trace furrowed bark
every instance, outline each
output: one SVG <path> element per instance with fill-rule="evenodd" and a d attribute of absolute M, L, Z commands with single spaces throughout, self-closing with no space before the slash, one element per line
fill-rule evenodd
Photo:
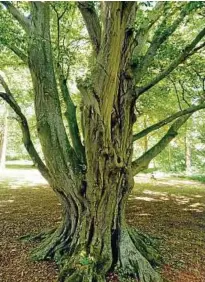
<path fill-rule="evenodd" d="M 58 171 L 58 179 L 56 179 L 56 171 L 53 179 L 58 186 L 55 190 L 61 199 L 64 210 L 64 214 L 62 224 L 51 236 L 47 238 L 33 255 L 35 259 L 44 259 L 48 257 L 54 257 L 60 265 L 60 272 L 59 281 L 68 282 L 104 282 L 108 271 L 118 266 L 125 272 L 129 269 L 128 277 L 135 274 L 143 282 L 157 282 L 161 281 L 150 263 L 153 257 L 148 250 L 141 253 L 146 241 L 137 233 L 129 232 L 125 223 L 124 215 L 126 201 L 133 186 L 133 180 L 131 168 L 132 156 L 132 127 L 134 122 L 135 88 L 131 79 L 125 74 L 129 65 L 133 49 L 131 43 L 134 35 L 127 27 L 133 24 L 134 17 L 130 17 L 128 12 L 133 4 L 127 5 L 121 2 L 111 2 L 107 4 L 107 16 L 110 15 L 112 19 L 116 19 L 116 23 L 107 24 L 108 37 L 104 38 L 105 50 L 100 50 L 97 60 L 104 65 L 97 65 L 92 74 L 93 80 L 91 86 L 81 85 L 82 97 L 84 138 L 86 162 L 86 170 L 82 180 L 82 175 L 72 175 L 73 184 L 61 171 Z M 35 22 L 35 26 L 48 24 L 42 22 L 41 13 L 46 16 L 45 4 L 41 4 L 38 14 L 38 22 Z M 125 245 L 133 252 L 131 261 L 126 259 Z M 109 78 L 105 76 L 105 72 L 111 73 L 112 77 L 110 87 L 108 82 Z M 61 163 L 50 164 L 48 158 L 48 164 L 52 167 L 61 168 Z M 41 98 L 42 94 L 36 89 L 36 99 Z M 112 56 L 117 60 L 116 65 L 112 65 Z M 104 100 L 107 104 L 108 109 L 104 109 Z M 121 46 L 118 36 L 122 39 L 123 45 Z M 40 56 L 41 63 L 46 64 Z M 84 188 L 78 191 L 79 185 Z M 36 48 L 32 44 L 32 51 Z M 112 96 L 108 101 L 108 94 Z M 108 58 L 104 51 L 109 53 Z M 37 72 L 36 65 L 33 71 Z M 47 106 L 51 103 L 48 99 Z M 36 63 L 33 58 L 32 64 Z M 38 118 L 39 112 L 36 108 Z M 113 34 L 116 40 L 112 39 Z M 39 47 L 44 51 L 43 46 Z M 101 61 L 103 57 L 106 61 Z M 47 84 L 43 86 L 48 88 Z M 119 75 L 120 79 L 115 76 Z"/>
<path fill-rule="evenodd" d="M 81 82 L 78 88 L 81 90 L 83 103 L 83 120 L 85 151 L 87 165 L 85 178 L 86 184 L 86 189 L 85 196 L 89 203 L 89 213 L 88 211 L 89 224 L 86 230 L 89 230 L 88 234 L 84 234 L 86 245 L 84 253 L 88 261 L 87 266 L 83 271 L 80 267 L 80 253 L 76 253 L 68 262 L 64 264 L 62 274 L 62 281 L 105 281 L 105 277 L 107 272 L 118 265 L 122 271 L 129 269 L 128 277 L 136 272 L 142 282 L 149 281 L 160 281 L 158 276 L 146 258 L 138 250 L 140 243 L 133 244 L 131 237 L 128 233 L 124 218 L 125 204 L 128 196 L 133 186 L 133 181 L 131 168 L 132 154 L 132 126 L 135 119 L 134 114 L 135 95 L 134 94 L 134 86 L 131 79 L 125 74 L 129 65 L 133 49 L 131 44 L 133 37 L 133 33 L 127 30 L 127 25 L 132 25 L 132 18 L 130 18 L 130 23 L 128 23 L 127 12 L 130 7 L 124 7 L 126 12 L 123 17 L 123 4 L 111 2 L 106 6 L 107 12 L 112 19 L 117 18 L 117 22 L 115 26 L 107 26 L 105 41 L 108 54 L 114 54 L 114 49 L 117 53 L 114 58 L 118 61 L 116 65 L 111 65 L 111 58 L 106 58 L 102 48 L 97 58 L 98 63 L 104 57 L 103 65 L 97 64 L 92 76 L 93 78 L 93 85 L 89 87 Z M 104 72 L 118 74 L 119 78 L 114 79 L 111 84 L 113 92 L 112 93 L 111 88 L 105 89 L 105 85 L 107 86 L 108 82 Z M 134 250 L 132 260 L 128 261 L 126 259 L 125 243 L 129 248 Z M 123 44 L 119 50 L 118 42 L 119 38 L 112 42 L 111 35 L 115 32 L 115 36 L 122 36 Z M 103 102 L 105 98 L 109 109 L 105 112 Z M 108 100 L 108 92 L 112 100 Z M 75 268 L 71 266 L 75 264 Z M 99 74 L 102 74 L 101 79 Z"/>
<path fill-rule="evenodd" d="M 8 86 L 2 77 L 0 77 L 0 82 L 4 88 L 6 92 L 0 92 L 0 97 L 4 99 L 18 116 L 18 119 L 17 119 L 21 129 L 23 137 L 23 142 L 26 149 L 29 155 L 37 167 L 44 178 L 49 182 L 50 182 L 50 174 L 48 169 L 45 165 L 41 159 L 34 146 L 33 142 L 32 142 L 29 128 L 28 123 L 26 118 L 22 112 L 21 109 L 16 101 L 13 96 Z"/>
<path fill-rule="evenodd" d="M 132 167 L 133 175 L 135 175 L 141 171 L 148 168 L 148 166 L 151 160 L 156 157 L 159 153 L 161 153 L 164 148 L 177 136 L 179 128 L 187 121 L 192 114 L 193 113 L 191 113 L 184 116 L 179 117 L 171 126 L 167 132 L 161 140 L 154 146 L 150 149 L 144 154 L 140 157 L 134 161 L 132 163 Z"/>
<path fill-rule="evenodd" d="M 102 37 L 101 49 L 97 58 L 97 61 L 95 71 L 93 72 L 94 76 L 93 83 L 94 90 L 94 94 L 93 98 L 97 103 L 99 107 L 102 118 L 103 123 L 106 128 L 106 135 L 105 137 L 109 143 L 111 135 L 111 116 L 114 100 L 117 95 L 118 91 L 120 63 L 122 58 L 121 57 L 121 53 L 131 49 L 131 41 L 133 40 L 129 41 L 133 34 L 131 27 L 129 29 L 127 24 L 133 15 L 133 11 L 135 11 L 135 6 L 133 3 L 129 4 L 126 2 L 116 2 L 112 3 L 106 2 L 105 7 L 105 25 Z M 126 44 L 130 47 L 123 51 L 123 44 L 124 40 L 127 40 Z M 127 59 L 129 55 L 123 57 L 125 61 L 121 64 L 127 65 Z M 131 36 L 129 36 L 129 31 Z"/>
<path fill-rule="evenodd" d="M 35 98 L 35 109 L 37 121 L 37 125 L 38 133 L 45 159 L 47 165 L 51 174 L 51 186 L 61 202 L 63 211 L 62 219 L 62 223 L 51 236 L 46 239 L 33 254 L 33 258 L 38 260 L 48 258 L 55 258 L 60 263 L 64 254 L 68 256 L 75 253 L 75 249 L 79 247 L 80 236 L 84 237 L 87 208 L 87 201 L 84 196 L 85 191 L 84 178 L 84 174 L 82 168 L 82 163 L 79 159 L 69 141 L 63 123 L 58 90 L 54 70 L 50 34 L 49 3 L 41 2 L 30 2 L 32 15 L 31 30 L 29 45 L 29 66 L 31 73 L 34 88 Z"/>
<path fill-rule="evenodd" d="M 75 152 L 71 146 L 67 137 L 62 118 L 56 80 L 54 72 L 50 38 L 49 15 L 49 4 L 40 2 L 31 2 L 32 14 L 32 20 L 31 25 L 32 27 L 31 38 L 29 46 L 29 66 L 31 73 L 35 94 L 35 108 L 37 119 L 37 126 L 42 147 L 48 167 L 55 173 L 61 168 L 64 173 L 70 173 L 71 169 L 79 170 L 77 157 Z M 59 162 L 53 162 L 54 157 Z"/>
<path fill-rule="evenodd" d="M 85 162 L 84 153 L 84 148 L 81 141 L 80 134 L 77 121 L 76 111 L 76 107 L 73 102 L 71 98 L 67 84 L 67 80 L 69 75 L 69 66 L 67 66 L 68 70 L 66 75 L 64 74 L 63 63 L 61 62 L 60 49 L 60 34 L 61 36 L 60 22 L 63 17 L 65 14 L 68 8 L 68 6 L 66 6 L 63 12 L 59 13 L 57 9 L 56 10 L 55 5 L 51 5 L 56 14 L 57 24 L 57 57 L 56 68 L 55 68 L 58 79 L 58 81 L 63 99 L 65 104 L 66 108 L 65 116 L 68 124 L 69 130 L 69 135 L 71 139 L 72 146 L 78 158 L 82 164 Z"/>
<path fill-rule="evenodd" d="M 137 141 L 139 139 L 156 130 L 159 129 L 164 126 L 181 116 L 191 113 L 193 113 L 197 111 L 205 108 L 205 103 L 202 103 L 202 104 L 195 106 L 194 105 L 188 108 L 178 112 L 172 115 L 167 118 L 148 127 L 140 132 L 133 135 L 133 141 Z"/>

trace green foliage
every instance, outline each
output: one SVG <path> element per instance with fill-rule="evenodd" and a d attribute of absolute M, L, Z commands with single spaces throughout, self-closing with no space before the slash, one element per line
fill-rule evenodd
<path fill-rule="evenodd" d="M 189 176 L 180 176 L 180 177 L 192 180 L 198 181 L 204 183 L 205 183 L 205 175 L 193 175 Z"/>
<path fill-rule="evenodd" d="M 59 2 L 55 1 L 51 3 L 51 32 L 52 46 L 55 66 L 60 66 L 66 79 L 69 78 L 68 84 L 71 96 L 77 108 L 78 122 L 80 126 L 80 113 L 81 97 L 77 89 L 76 81 L 82 81 L 89 84 L 89 74 L 94 64 L 89 37 L 83 20 L 75 2 Z M 177 111 L 185 108 L 190 104 L 197 103 L 204 95 L 202 87 L 204 75 L 204 53 L 197 53 L 188 59 L 186 65 L 182 64 L 166 78 L 139 99 L 136 106 L 137 122 L 134 126 L 135 133 Z M 135 71 L 140 64 L 143 56 L 148 49 L 155 35 L 161 36 L 169 34 L 171 26 L 183 10 L 187 15 L 173 34 L 162 44 L 151 62 L 146 75 L 141 80 L 138 86 L 143 85 L 155 77 L 175 59 L 204 25 L 203 14 L 205 8 L 203 1 L 185 2 L 172 2 L 164 2 L 163 13 L 149 31 L 147 40 L 140 54 L 135 54 L 131 67 Z M 15 19 L 0 5 L 0 40 L 1 50 L 0 54 L 1 64 L 1 70 L 6 76 L 11 89 L 22 109 L 28 118 L 33 138 L 40 153 L 40 148 L 37 136 L 33 104 L 33 93 L 30 75 L 22 62 L 8 47 L 14 46 L 27 55 L 28 36 Z M 182 129 L 179 138 L 179 142 L 175 142 L 155 159 L 155 165 L 161 169 L 175 171 L 183 171 L 185 167 L 184 141 L 185 131 Z M 193 170 L 203 170 L 204 147 L 203 128 L 200 122 L 195 122 L 187 128 L 189 132 L 200 132 L 197 136 L 190 138 L 192 149 Z M 21 134 L 14 120 L 16 117 L 11 114 L 10 127 L 8 158 L 28 157 L 21 144 Z M 134 29 L 137 35 L 140 26 L 145 26 L 152 17 L 156 4 L 148 1 L 138 3 L 135 25 Z M 155 144 L 166 132 L 168 125 L 148 136 L 148 148 Z M 29 17 L 29 2 L 17 2 L 13 4 L 27 17 Z M 141 155 L 145 148 L 145 138 L 135 144 L 135 157 Z M 61 96 L 62 113 L 65 113 L 65 106 Z M 100 6 L 96 4 L 97 11 L 100 17 Z M 168 158 L 171 153 L 171 164 Z M 94 4 L 91 3 L 91 10 Z M 198 150 L 200 145 L 202 149 Z"/>

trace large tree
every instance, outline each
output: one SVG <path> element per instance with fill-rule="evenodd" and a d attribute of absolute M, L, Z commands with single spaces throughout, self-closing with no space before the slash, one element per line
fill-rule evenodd
<path fill-rule="evenodd" d="M 64 10 L 54 2 L 33 2 L 19 7 L 7 1 L 2 1 L 2 5 L 6 8 L 15 27 L 24 40 L 15 42 L 2 35 L 2 44 L 15 53 L 28 67 L 31 74 L 34 92 L 34 100 L 38 134 L 44 156 L 45 164 L 40 158 L 32 143 L 27 120 L 4 79 L 0 80 L 6 92 L 0 92 L 0 96 L 11 106 L 16 113 L 23 133 L 23 141 L 31 157 L 58 197 L 62 205 L 62 222 L 56 230 L 49 233 L 47 237 L 33 254 L 33 258 L 38 259 L 55 258 L 61 267 L 59 281 L 75 281 L 104 282 L 108 272 L 114 269 L 125 276 L 137 277 L 141 282 L 160 281 L 159 276 L 152 267 L 157 257 L 148 237 L 133 229 L 128 228 L 125 219 L 125 211 L 126 203 L 134 185 L 133 176 L 148 166 L 149 162 L 163 150 L 177 134 L 179 129 L 195 111 L 205 108 L 203 100 L 175 113 L 140 132 L 133 134 L 133 126 L 136 121 L 135 106 L 138 99 L 165 78 L 181 64 L 204 47 L 205 28 L 196 29 L 181 49 L 176 52 L 175 56 L 167 56 L 166 64 L 159 65 L 151 75 L 151 71 L 168 41 L 177 30 L 186 31 L 184 23 L 196 16 L 200 20 L 203 3 L 197 2 L 161 2 L 142 7 L 139 2 L 78 2 L 70 4 L 63 2 Z M 69 16 L 69 5 L 76 5 L 82 15 L 92 47 L 92 58 L 86 78 L 77 80 L 78 88 L 82 96 L 81 109 L 81 126 L 77 123 L 76 109 L 69 91 L 67 81 L 69 76 L 65 75 L 65 66 L 61 63 L 63 58 L 60 39 L 61 19 Z M 168 124 L 172 124 L 164 136 L 155 146 L 133 161 L 133 142 Z M 56 12 L 57 44 L 51 37 L 54 18 L 51 14 L 51 9 Z M 66 131 L 62 115 L 61 94 L 64 101 L 69 132 Z M 71 27 L 63 24 L 64 33 L 69 32 Z M 4 8 L 1 12 L 10 18 Z"/>

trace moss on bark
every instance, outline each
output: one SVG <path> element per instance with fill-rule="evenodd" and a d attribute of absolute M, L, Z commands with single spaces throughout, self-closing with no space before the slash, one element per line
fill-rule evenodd
<path fill-rule="evenodd" d="M 32 259 L 37 260 L 41 260 L 54 259 L 59 267 L 59 282 L 105 282 L 110 271 L 116 274 L 120 281 L 125 281 L 132 278 L 137 279 L 141 282 L 157 282 L 161 281 L 159 274 L 154 270 L 153 265 L 157 265 L 161 262 L 159 253 L 156 248 L 155 240 L 133 228 L 123 228 L 118 235 L 110 240 L 115 240 L 115 244 L 112 244 L 112 254 L 111 258 L 103 256 L 99 257 L 96 252 L 91 254 L 91 246 L 88 247 L 89 241 L 82 244 L 79 242 L 80 238 L 80 234 L 78 235 L 79 241 L 74 238 L 75 244 L 70 237 L 63 236 L 62 230 L 66 230 L 61 227 L 47 237 L 32 254 Z M 107 249 L 108 247 L 103 246 L 101 247 Z M 112 260 L 112 264 L 110 264 L 110 259 Z"/>

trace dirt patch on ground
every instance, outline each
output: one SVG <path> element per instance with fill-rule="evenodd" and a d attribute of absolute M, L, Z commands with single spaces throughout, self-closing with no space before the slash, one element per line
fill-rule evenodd
<path fill-rule="evenodd" d="M 127 220 L 133 226 L 158 238 L 160 242 L 160 250 L 163 256 L 164 262 L 164 267 L 160 270 L 165 281 L 176 282 L 205 282 L 205 239 L 204 235 L 205 229 L 205 185 L 199 184 L 195 182 L 184 183 L 183 180 L 175 179 L 177 183 L 168 179 L 162 179 L 152 180 L 148 177 L 142 176 L 136 179 L 136 186 L 129 201 L 127 212 Z M 0 179 L 0 281 L 5 282 L 54 282 L 57 276 L 57 268 L 55 264 L 51 262 L 42 262 L 38 263 L 30 261 L 29 253 L 35 246 L 35 244 L 22 243 L 18 238 L 29 233 L 37 233 L 46 229 L 48 230 L 56 226 L 60 220 L 60 207 L 56 197 L 35 170 L 26 170 L 22 171 L 14 170 L 7 170 L 5 174 Z"/>

